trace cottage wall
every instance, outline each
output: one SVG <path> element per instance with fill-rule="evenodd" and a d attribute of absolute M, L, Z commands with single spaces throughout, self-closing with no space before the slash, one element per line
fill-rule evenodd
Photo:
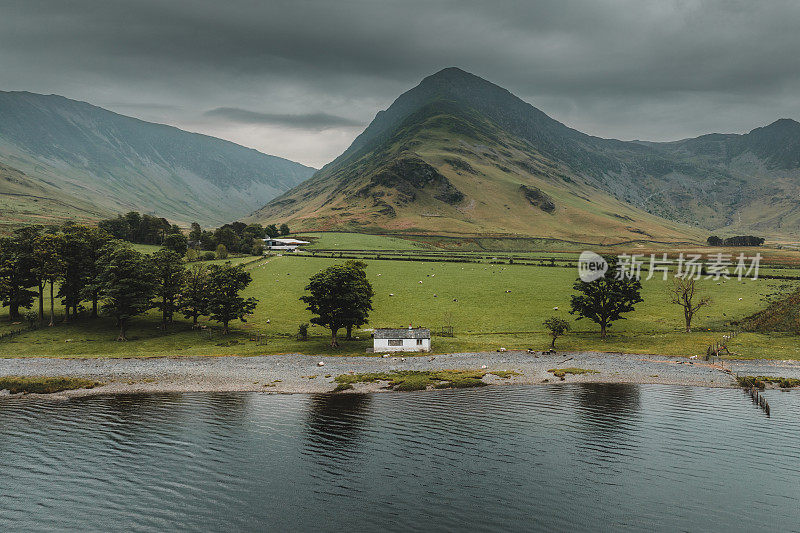
<path fill-rule="evenodd" d="M 428 352 L 431 348 L 431 342 L 429 338 L 425 339 L 418 339 L 422 342 L 419 346 L 416 339 L 373 339 L 374 352 Z M 399 345 L 390 345 L 390 340 L 392 344 L 396 344 L 395 340 L 402 343 Z"/>

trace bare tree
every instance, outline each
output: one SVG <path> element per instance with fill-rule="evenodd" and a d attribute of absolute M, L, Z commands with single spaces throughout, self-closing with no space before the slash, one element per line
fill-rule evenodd
<path fill-rule="evenodd" d="M 710 298 L 703 296 L 700 292 L 696 285 L 696 280 L 687 276 L 682 277 L 675 277 L 670 292 L 671 302 L 682 306 L 684 312 L 685 324 L 685 330 L 687 333 L 691 332 L 691 323 L 694 315 L 700 308 L 710 304 L 711 302 Z"/>

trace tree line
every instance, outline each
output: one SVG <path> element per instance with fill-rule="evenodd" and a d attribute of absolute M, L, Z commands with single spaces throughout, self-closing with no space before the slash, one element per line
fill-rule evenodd
<path fill-rule="evenodd" d="M 707 240 L 707 245 L 712 246 L 762 246 L 766 239 L 759 237 L 750 235 L 744 236 L 734 236 L 723 239 L 720 237 L 712 235 Z"/>
<path fill-rule="evenodd" d="M 264 252 L 263 239 L 289 235 L 290 230 L 287 224 L 276 225 L 246 224 L 239 221 L 224 225 L 212 230 L 205 230 L 196 222 L 192 222 L 187 239 L 180 227 L 162 218 L 132 211 L 125 214 L 100 221 L 97 226 L 116 239 L 138 244 L 151 244 L 162 245 L 185 255 L 190 249 L 196 252 L 190 254 L 190 260 L 199 258 L 199 252 L 203 251 L 223 254 L 237 253 L 260 255 Z"/>
<path fill-rule="evenodd" d="M 164 330 L 172 324 L 174 315 L 180 311 L 196 325 L 199 317 L 206 316 L 222 325 L 226 334 L 230 322 L 237 319 L 245 321 L 257 304 L 256 298 L 244 298 L 239 294 L 251 283 L 251 275 L 241 267 L 228 264 L 198 265 L 188 268 L 180 252 L 166 246 L 150 255 L 137 251 L 126 242 L 116 238 L 103 228 L 68 223 L 58 227 L 29 226 L 19 229 L 10 236 L 0 238 L 0 304 L 8 309 L 11 322 L 22 320 L 22 310 L 30 310 L 38 300 L 38 310 L 26 312 L 26 318 L 41 323 L 45 322 L 45 301 L 49 299 L 49 326 L 55 326 L 55 303 L 58 298 L 64 310 L 63 319 L 67 323 L 86 309 L 90 318 L 97 318 L 101 313 L 115 319 L 119 340 L 125 340 L 130 319 L 154 308 L 160 311 Z"/>

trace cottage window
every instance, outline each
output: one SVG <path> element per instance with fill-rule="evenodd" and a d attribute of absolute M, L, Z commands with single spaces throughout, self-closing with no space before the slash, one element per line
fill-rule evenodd
<path fill-rule="evenodd" d="M 422 346 L 423 344 L 423 340 L 421 339 L 416 339 L 416 345 L 418 346 Z"/>
<path fill-rule="evenodd" d="M 391 346 L 403 346 L 403 340 L 401 339 L 389 339 L 388 341 L 388 345 Z"/>

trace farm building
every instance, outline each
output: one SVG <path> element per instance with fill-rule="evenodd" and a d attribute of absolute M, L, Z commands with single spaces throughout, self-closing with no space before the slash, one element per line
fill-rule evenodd
<path fill-rule="evenodd" d="M 426 352 L 431 350 L 431 334 L 429 329 L 425 328 L 413 328 L 409 327 L 396 329 L 392 328 L 376 328 L 373 335 L 373 348 L 374 352 L 386 352 L 407 351 L 409 352 L 422 351 Z"/>
<path fill-rule="evenodd" d="M 273 250 L 296 251 L 300 246 L 308 244 L 310 242 L 289 238 L 268 238 L 263 240 L 268 250 Z"/>

